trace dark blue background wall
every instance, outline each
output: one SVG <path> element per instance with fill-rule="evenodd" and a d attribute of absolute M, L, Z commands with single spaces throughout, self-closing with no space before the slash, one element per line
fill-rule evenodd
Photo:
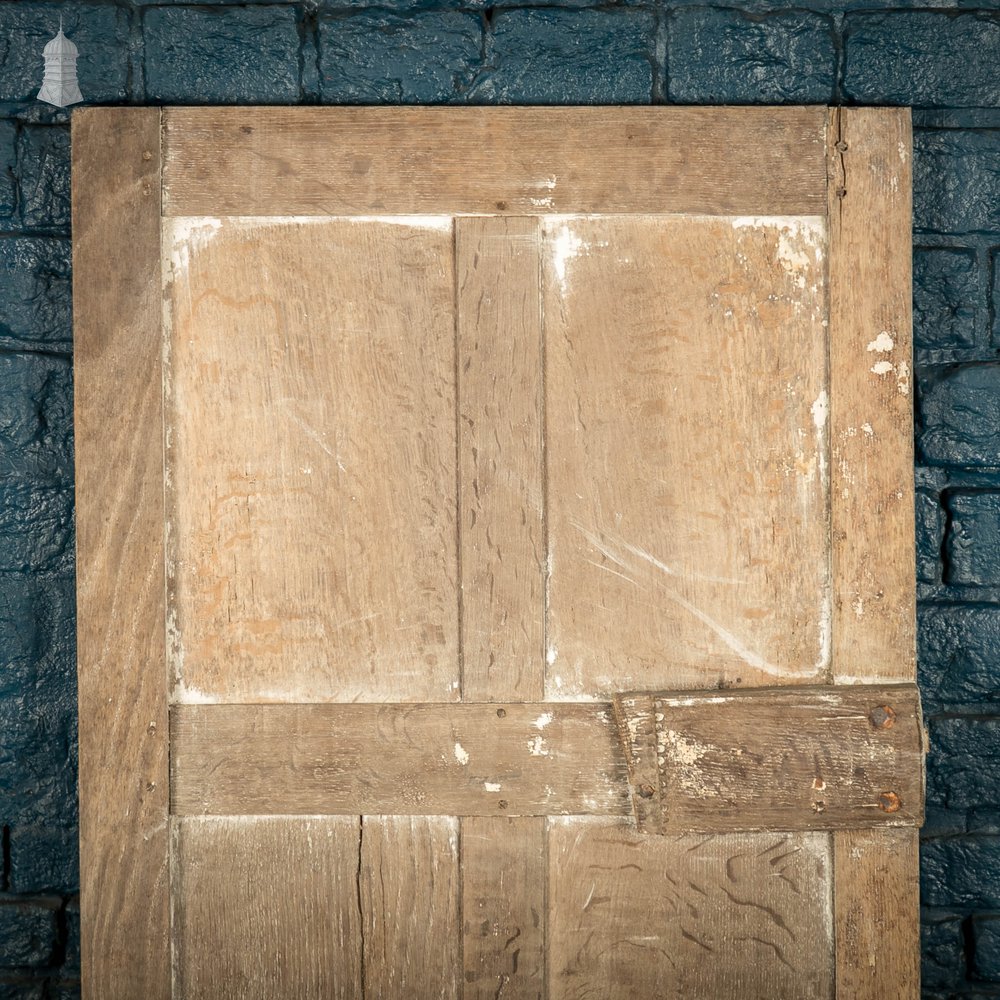
<path fill-rule="evenodd" d="M 915 292 L 920 669 L 932 740 L 923 864 L 925 996 L 1000 996 L 1000 106 L 1000 7 L 995 3 L 878 0 L 835 6 L 816 0 L 795 7 L 756 0 L 736 6 L 675 2 L 625 3 L 410 0 L 240 4 L 87 0 L 62 4 L 7 0 L 0 4 L 0 828 L 0 998 L 70 998 L 78 994 L 75 694 L 69 170 L 69 116 L 32 100 L 40 82 L 41 49 L 64 13 L 67 34 L 79 45 L 81 89 L 91 103 L 859 103 L 912 105 L 915 109 Z"/>

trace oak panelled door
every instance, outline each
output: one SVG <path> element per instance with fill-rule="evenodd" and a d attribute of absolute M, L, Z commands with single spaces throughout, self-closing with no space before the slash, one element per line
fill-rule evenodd
<path fill-rule="evenodd" d="M 915 682 L 910 361 L 910 124 L 907 110 L 799 108 L 387 109 L 86 109 L 73 114 L 82 864 L 83 980 L 88 1000 L 617 1000 L 865 1000 L 917 997 L 917 829 L 923 814 L 923 734 Z"/>

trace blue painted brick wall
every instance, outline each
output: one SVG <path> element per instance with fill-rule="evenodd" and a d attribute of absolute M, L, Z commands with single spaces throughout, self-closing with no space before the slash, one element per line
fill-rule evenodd
<path fill-rule="evenodd" d="M 917 376 L 917 517 L 920 676 L 932 740 L 923 853 L 924 988 L 927 998 L 1000 997 L 1000 415 L 1000 14 L 996 0 L 719 0 L 303 0 L 299 3 L 162 0 L 6 0 L 0 4 L 0 354 L 0 1000 L 67 1000 L 78 995 L 79 964 L 72 490 L 69 114 L 35 102 L 42 47 L 63 14 L 67 33 L 79 44 L 81 89 L 92 103 L 860 103 L 913 105 L 915 125 L 914 306 Z"/>

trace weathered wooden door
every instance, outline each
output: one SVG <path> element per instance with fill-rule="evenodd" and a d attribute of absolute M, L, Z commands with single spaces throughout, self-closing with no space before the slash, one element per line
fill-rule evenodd
<path fill-rule="evenodd" d="M 858 1000 L 917 996 L 916 829 L 922 819 L 922 731 L 914 678 L 910 359 L 910 130 L 906 111 L 854 109 L 86 109 L 73 115 L 84 986 L 91 1000 L 382 998 Z"/>

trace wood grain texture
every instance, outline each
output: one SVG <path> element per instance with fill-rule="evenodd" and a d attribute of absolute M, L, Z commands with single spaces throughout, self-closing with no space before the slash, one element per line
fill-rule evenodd
<path fill-rule="evenodd" d="M 826 464 L 826 364 L 824 282 L 825 227 L 822 219 L 615 218 L 544 219 L 543 273 L 546 358 L 549 572 L 547 697 L 567 699 L 608 696 L 616 691 L 813 682 L 825 677 L 829 662 L 828 482 Z"/>
<path fill-rule="evenodd" d="M 609 704 L 565 703 L 485 704 L 447 705 L 175 706 L 172 715 L 172 810 L 178 814 L 389 814 L 509 816 L 631 815 L 627 766 Z M 881 687 L 763 689 L 757 692 L 656 695 L 652 701 L 659 754 L 658 797 L 664 830 L 778 829 L 801 830 L 915 823 L 922 818 L 922 730 L 913 686 Z M 875 729 L 868 716 L 888 704 L 896 713 L 893 727 Z M 639 733 L 649 727 L 633 709 L 625 709 L 626 727 Z M 890 791 L 898 797 L 898 807 L 884 812 L 878 799 Z"/>
<path fill-rule="evenodd" d="M 265 215 L 618 213 L 817 214 L 825 211 L 824 108 L 339 108 L 170 108 L 165 110 L 165 215 Z"/>
<path fill-rule="evenodd" d="M 464 1000 L 493 1000 L 497 996 L 519 1000 L 545 1000 L 545 986 L 546 888 L 547 880 L 545 819 L 530 817 L 509 818 L 469 817 L 462 819 L 462 889 Z"/>
<path fill-rule="evenodd" d="M 832 933 L 829 918 L 831 879 L 827 834 L 733 834 L 710 836 L 646 837 L 620 822 L 550 819 L 550 1000 L 635 1000 L 654 997 L 658 1000 L 794 1000 L 831 998 L 833 989 Z"/>
<path fill-rule="evenodd" d="M 166 375 L 169 656 L 177 701 L 218 702 L 360 700 L 450 700 L 458 697 L 454 294 L 451 221 L 370 222 L 176 218 L 167 222 L 169 362 Z"/>
<path fill-rule="evenodd" d="M 530 218 L 493 218 L 456 219 L 456 258 L 458 270 L 459 420 L 461 468 L 461 533 L 463 698 L 473 701 L 531 701 L 543 698 L 544 557 L 541 393 L 542 371 L 538 221 Z"/>
<path fill-rule="evenodd" d="M 543 815 L 554 812 L 623 814 L 630 810 L 624 763 L 608 704 L 459 704 L 427 705 L 358 705 L 175 706 L 172 713 L 172 810 L 178 814 L 278 814 Z"/>
<path fill-rule="evenodd" d="M 835 888 L 837 959 L 837 1000 L 883 1000 L 888 997 L 904 1000 L 917 1000 L 920 994 L 919 839 L 915 829 L 846 832 L 835 833 Z"/>
<path fill-rule="evenodd" d="M 833 673 L 843 682 L 907 681 L 915 678 L 915 593 L 911 314 L 911 130 L 909 109 L 840 109 L 833 111 L 830 132 L 830 420 L 832 455 L 831 533 L 834 580 Z"/>
<path fill-rule="evenodd" d="M 664 834 L 665 796 L 667 790 L 662 783 L 659 759 L 659 733 L 663 719 L 662 713 L 658 713 L 654 696 L 649 693 L 632 693 L 626 695 L 616 696 L 612 704 L 619 740 L 625 756 L 634 817 L 638 829 L 645 833 Z"/>
<path fill-rule="evenodd" d="M 364 979 L 361 996 L 372 998 L 420 998 L 424 1000 L 459 1000 L 461 987 L 461 927 L 459 911 L 459 821 L 448 817 L 365 817 L 363 823 L 360 856 L 361 879 L 360 904 L 363 920 Z"/>
<path fill-rule="evenodd" d="M 359 820 L 354 817 L 226 817 L 175 820 L 175 906 L 176 1000 L 354 1000 L 361 995 L 361 920 L 358 904 Z"/>
<path fill-rule="evenodd" d="M 649 757 L 648 732 L 654 728 L 659 766 L 651 777 L 643 767 L 646 799 L 631 779 L 640 830 L 656 832 L 751 830 L 846 829 L 884 825 L 921 825 L 924 811 L 923 734 L 918 691 L 912 684 L 884 687 L 771 689 L 690 697 L 685 694 L 617 699 L 618 714 L 626 719 L 623 735 L 631 744 L 630 758 L 640 753 L 640 763 Z M 653 811 L 658 806 L 661 814 L 645 826 L 644 810 Z"/>
<path fill-rule="evenodd" d="M 457 322 L 459 367 L 460 537 L 462 596 L 462 694 L 466 701 L 536 701 L 544 696 L 544 563 L 542 369 L 539 225 L 535 218 L 485 217 L 456 219 Z M 461 821 L 463 1000 L 541 1000 L 545 990 L 545 922 L 546 908 L 545 825 L 539 817 L 466 817 Z M 549 724 L 539 727 L 540 711 L 524 745 L 534 757 L 547 758 L 544 736 Z M 509 812 L 511 798 L 499 773 L 484 789 L 494 788 L 490 811 Z M 487 726 L 502 731 L 496 721 L 487 717 Z M 606 749 L 607 741 L 602 733 L 596 745 Z"/>
<path fill-rule="evenodd" d="M 911 358 L 911 133 L 909 109 L 833 109 L 829 129 L 830 300 L 830 355 L 832 478 L 831 540 L 834 575 L 833 677 L 848 684 L 915 679 L 915 602 Z M 918 842 L 915 830 L 864 831 L 834 833 L 838 997 L 844 1000 L 875 1000 L 888 996 L 914 1000 L 919 994 Z"/>
<path fill-rule="evenodd" d="M 72 138 L 75 407 L 82 971 L 82 994 L 92 1000 L 166 1000 L 170 994 L 167 807 L 168 799 L 167 701 L 164 645 L 161 349 L 160 326 L 160 117 L 157 109 L 84 109 L 74 112 Z"/>

